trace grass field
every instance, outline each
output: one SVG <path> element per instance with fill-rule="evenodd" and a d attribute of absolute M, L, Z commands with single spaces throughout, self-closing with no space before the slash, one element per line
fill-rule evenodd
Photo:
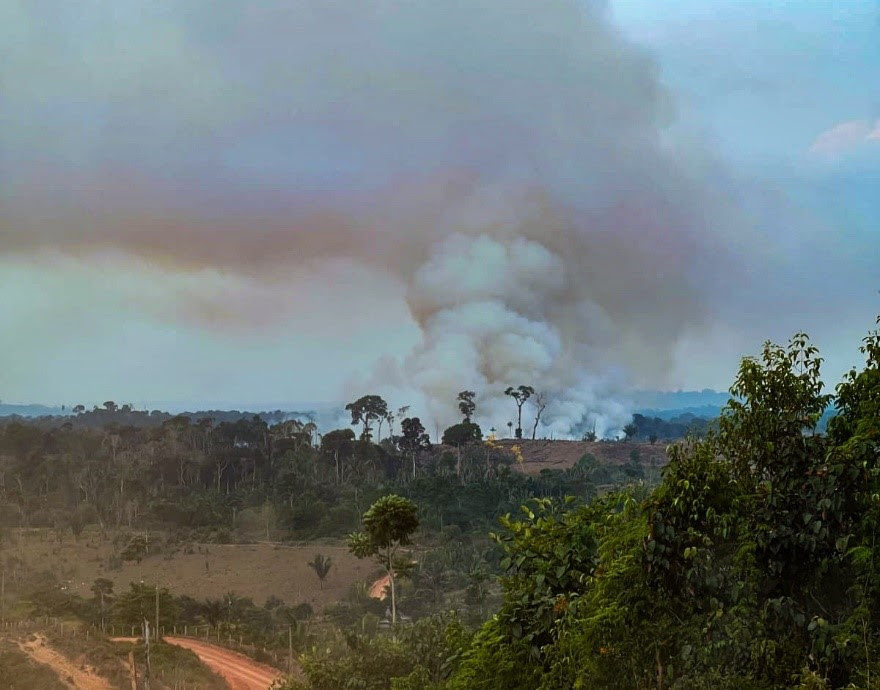
<path fill-rule="evenodd" d="M 355 559 L 344 545 L 323 543 L 296 545 L 264 543 L 242 544 L 190 544 L 186 549 L 178 545 L 161 546 L 157 553 L 146 556 L 140 563 L 126 562 L 118 569 L 109 569 L 110 558 L 120 550 L 113 543 L 114 532 L 108 530 L 104 537 L 97 528 L 88 528 L 75 540 L 68 531 L 61 541 L 54 530 L 11 530 L 11 542 L 4 547 L 5 557 L 17 557 L 30 569 L 52 572 L 75 593 L 90 597 L 90 587 L 97 577 L 113 580 L 117 592 L 126 589 L 130 582 L 157 583 L 179 595 L 188 595 L 197 599 L 216 598 L 230 592 L 250 598 L 259 606 L 273 594 L 289 604 L 309 603 L 318 613 L 325 605 L 344 598 L 355 582 L 372 582 L 376 573 L 372 561 Z M 317 553 L 332 557 L 333 565 L 323 587 L 315 573 L 307 564 Z M 160 535 L 152 534 L 151 539 L 157 539 Z"/>

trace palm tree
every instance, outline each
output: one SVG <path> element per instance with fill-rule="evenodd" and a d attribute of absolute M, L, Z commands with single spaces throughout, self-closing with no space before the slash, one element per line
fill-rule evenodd
<path fill-rule="evenodd" d="M 316 554 L 311 562 L 307 565 L 314 570 L 320 581 L 320 588 L 323 589 L 323 584 L 332 566 L 332 559 L 319 554 Z"/>
<path fill-rule="evenodd" d="M 206 599 L 201 606 L 201 612 L 204 618 L 212 628 L 218 626 L 223 617 L 224 609 L 224 602 L 218 599 Z"/>

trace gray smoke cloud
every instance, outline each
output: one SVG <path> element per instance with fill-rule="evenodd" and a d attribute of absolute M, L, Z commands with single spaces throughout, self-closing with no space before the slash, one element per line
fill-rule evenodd
<path fill-rule="evenodd" d="M 387 358 L 346 392 L 357 395 L 370 385 L 442 426 L 456 419 L 455 394 L 465 388 L 479 391 L 483 423 L 501 428 L 511 417 L 512 403 L 501 393 L 507 385 L 530 384 L 550 395 L 543 432 L 566 437 L 592 426 L 611 434 L 627 420 L 622 389 L 631 382 L 662 385 L 681 331 L 707 323 L 706 287 L 735 274 L 739 249 L 735 212 L 721 191 L 724 178 L 700 147 L 673 141 L 666 133 L 674 114 L 652 61 L 614 29 L 605 2 L 503 0 L 350 2 L 303 0 L 288 2 L 121 2 L 112 10 L 52 3 L 6 3 L 0 18 L 1 84 L 0 166 L 8 183 L 0 193 L 0 252 L 26 261 L 61 252 L 86 263 L 107 252 L 157 265 L 172 275 L 215 269 L 264 287 L 218 296 L 189 286 L 176 317 L 212 328 L 218 323 L 212 301 L 223 299 L 223 325 L 272 328 L 263 288 L 283 295 L 291 272 L 309 265 L 315 290 L 321 290 L 322 267 L 344 259 L 393 276 L 423 334 L 411 353 Z"/>

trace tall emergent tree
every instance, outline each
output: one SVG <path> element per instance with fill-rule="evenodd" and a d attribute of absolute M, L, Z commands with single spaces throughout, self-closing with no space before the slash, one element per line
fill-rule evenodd
<path fill-rule="evenodd" d="M 408 573 L 412 567 L 412 562 L 397 557 L 399 548 L 410 543 L 410 538 L 419 526 L 418 509 L 415 503 L 403 497 L 392 494 L 378 499 L 363 516 L 363 531 L 349 535 L 348 543 L 350 551 L 358 558 L 373 557 L 385 571 L 389 578 L 391 595 L 392 623 L 396 623 L 397 616 L 395 580 L 396 576 Z"/>
<path fill-rule="evenodd" d="M 513 398 L 517 406 L 518 412 L 518 419 L 516 431 L 516 439 L 522 439 L 522 410 L 523 406 L 526 402 L 535 392 L 533 387 L 525 385 L 521 385 L 516 388 L 510 386 L 505 390 L 505 394 Z"/>
<path fill-rule="evenodd" d="M 384 420 L 388 413 L 388 407 L 386 401 L 378 395 L 366 395 L 353 402 L 346 405 L 345 409 L 351 413 L 352 425 L 363 424 L 361 439 L 369 440 L 371 435 L 370 432 L 373 422 Z"/>
<path fill-rule="evenodd" d="M 470 423 L 476 407 L 475 400 L 476 392 L 466 390 L 458 393 L 457 399 L 458 403 L 458 407 L 464 418 L 464 422 Z"/>
<path fill-rule="evenodd" d="M 416 457 L 419 451 L 430 449 L 431 446 L 430 439 L 423 425 L 418 417 L 403 419 L 401 423 L 402 434 L 398 440 L 398 446 L 402 452 L 409 454 L 412 464 L 413 477 L 416 477 Z"/>

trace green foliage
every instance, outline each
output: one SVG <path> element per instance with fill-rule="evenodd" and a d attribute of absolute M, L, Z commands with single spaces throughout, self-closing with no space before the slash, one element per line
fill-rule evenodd
<path fill-rule="evenodd" d="M 481 629 L 448 687 L 486 687 L 484 679 L 504 678 L 503 687 L 558 688 L 819 688 L 872 687 L 880 676 L 880 590 L 876 566 L 877 530 L 880 518 L 880 335 L 875 330 L 864 340 L 865 369 L 851 372 L 836 389 L 836 416 L 829 424 L 827 438 L 816 431 L 832 397 L 823 392 L 818 353 L 802 333 L 783 347 L 766 343 L 760 357 L 744 359 L 731 391 L 731 398 L 716 427 L 671 449 L 661 485 L 648 495 L 640 488 L 603 498 L 584 508 L 546 502 L 528 504 L 525 519 L 502 521 L 507 533 L 497 538 L 504 551 L 504 600 L 496 617 Z M 598 469 L 587 459 L 571 473 L 591 477 Z"/>
<path fill-rule="evenodd" d="M 332 560 L 330 557 L 326 557 L 320 554 L 316 554 L 313 559 L 308 564 L 315 572 L 321 583 L 321 588 L 323 588 L 323 584 L 329 573 L 332 567 Z"/>
<path fill-rule="evenodd" d="M 420 620 L 412 626 L 396 631 L 393 637 L 385 635 L 371 636 L 351 634 L 345 635 L 343 644 L 334 647 L 312 650 L 301 658 L 305 681 L 291 680 L 282 686 L 282 690 L 337 690 L 341 688 L 354 688 L 370 690 L 440 690 L 462 652 L 470 642 L 470 636 L 454 616 L 440 615 Z"/>
<path fill-rule="evenodd" d="M 146 536 L 142 534 L 138 534 L 131 537 L 120 555 L 123 561 L 135 561 L 139 564 L 148 552 L 148 541 Z"/>
<path fill-rule="evenodd" d="M 392 494 L 377 500 L 363 516 L 364 532 L 352 539 L 350 546 L 353 553 L 360 558 L 378 554 L 385 550 L 408 544 L 412 534 L 419 526 L 417 506 L 408 499 Z"/>
<path fill-rule="evenodd" d="M 457 397 L 458 405 L 460 411 L 464 418 L 464 423 L 470 423 L 476 408 L 475 400 L 476 394 L 474 391 L 460 391 Z"/>
<path fill-rule="evenodd" d="M 573 498 L 562 502 L 546 499 L 534 499 L 522 508 L 523 518 L 502 517 L 499 522 L 508 532 L 492 535 L 502 550 L 501 571 L 506 574 L 501 580 L 507 597 L 498 616 L 500 628 L 514 640 L 520 640 L 530 649 L 533 656 L 539 656 L 543 647 L 552 642 L 557 622 L 573 600 L 581 596 L 590 579 L 597 555 L 597 543 L 588 508 L 572 508 Z"/>
<path fill-rule="evenodd" d="M 456 446 L 462 446 L 471 443 L 479 443 L 482 439 L 482 430 L 478 424 L 467 421 L 464 421 L 447 428 L 444 432 L 442 438 L 442 442 L 447 445 Z"/>
<path fill-rule="evenodd" d="M 345 409 L 351 413 L 351 424 L 356 425 L 360 424 L 363 426 L 362 431 L 361 438 L 368 440 L 371 436 L 372 423 L 385 419 L 388 415 L 388 410 L 387 403 L 379 395 L 366 395 L 353 402 L 346 405 Z"/>
<path fill-rule="evenodd" d="M 508 635 L 499 629 L 499 624 L 495 621 L 489 621 L 477 634 L 464 654 L 459 667 L 447 685 L 450 690 L 495 690 L 502 688 L 513 690 L 533 690 L 540 686 L 541 669 L 531 663 L 529 647 L 522 641 L 511 641 Z"/>
<path fill-rule="evenodd" d="M 430 439 L 423 425 L 418 417 L 404 418 L 401 422 L 401 429 L 402 433 L 398 440 L 398 446 L 402 452 L 413 455 L 422 450 L 430 449 L 431 446 Z"/>
<path fill-rule="evenodd" d="M 166 685 L 182 687 L 191 685 L 206 690 L 223 690 L 228 687 L 227 683 L 203 664 L 194 652 L 174 645 L 160 643 L 151 643 L 150 656 L 151 668 L 154 678 L 160 678 Z M 139 643 L 135 648 L 135 656 L 137 665 L 142 668 L 146 666 L 145 645 Z"/>
<path fill-rule="evenodd" d="M 112 615 L 115 622 L 119 624 L 138 627 L 142 625 L 145 619 L 149 621 L 151 626 L 155 624 L 156 610 L 157 587 L 141 583 L 131 583 L 128 591 L 117 595 L 112 608 Z M 179 605 L 167 588 L 158 588 L 159 614 L 159 626 L 169 628 L 176 624 L 179 613 Z"/>
<path fill-rule="evenodd" d="M 349 536 L 349 550 L 359 558 L 374 557 L 389 576 L 391 589 L 392 621 L 396 623 L 397 614 L 395 580 L 398 575 L 407 575 L 412 569 L 412 562 L 398 557 L 398 548 L 410 544 L 410 538 L 419 526 L 418 509 L 415 503 L 403 497 L 392 494 L 378 499 L 363 516 L 363 532 L 353 534 Z"/>

